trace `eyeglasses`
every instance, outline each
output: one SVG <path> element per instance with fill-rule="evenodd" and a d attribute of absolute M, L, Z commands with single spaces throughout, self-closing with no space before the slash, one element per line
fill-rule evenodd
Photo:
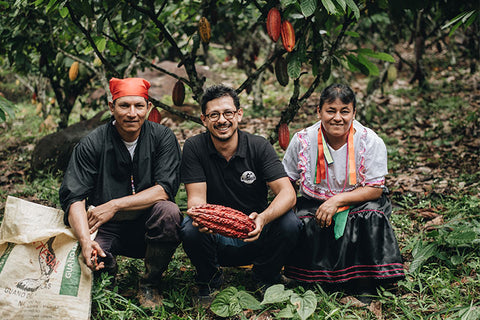
<path fill-rule="evenodd" d="M 219 120 L 221 115 L 223 114 L 223 115 L 226 120 L 230 120 L 233 119 L 238 110 L 234 111 L 226 111 L 221 113 L 217 112 L 212 112 L 209 114 L 204 115 L 211 121 L 215 122 Z"/>

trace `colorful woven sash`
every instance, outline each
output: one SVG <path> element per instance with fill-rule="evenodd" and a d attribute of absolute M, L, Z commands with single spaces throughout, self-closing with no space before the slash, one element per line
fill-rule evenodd
<path fill-rule="evenodd" d="M 323 132 L 323 125 L 321 125 L 321 129 L 318 130 L 318 139 L 317 137 L 318 146 L 315 183 L 320 185 L 321 179 L 326 180 L 326 175 L 327 165 L 333 164 L 333 159 L 328 148 Z M 356 169 L 354 148 L 353 137 L 354 133 L 353 122 L 352 123 L 349 130 L 347 141 L 347 163 L 348 175 L 347 177 L 349 185 L 356 185 Z"/>

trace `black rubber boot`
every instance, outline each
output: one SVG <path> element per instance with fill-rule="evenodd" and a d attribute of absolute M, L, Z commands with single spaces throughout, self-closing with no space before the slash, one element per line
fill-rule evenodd
<path fill-rule="evenodd" d="M 163 272 L 167 270 L 170 261 L 178 245 L 175 243 L 152 243 L 147 245 L 145 257 L 145 273 L 139 284 L 139 291 L 137 297 L 142 306 L 148 308 L 154 308 L 161 305 L 163 297 L 159 294 L 159 287 Z"/>

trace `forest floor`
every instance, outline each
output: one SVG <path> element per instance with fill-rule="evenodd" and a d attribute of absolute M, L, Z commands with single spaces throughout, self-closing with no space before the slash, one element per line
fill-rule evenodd
<path fill-rule="evenodd" d="M 357 93 L 358 102 L 357 119 L 378 133 L 386 142 L 389 159 L 389 172 L 387 183 L 394 206 L 392 221 L 403 257 L 407 277 L 391 292 L 379 293 L 378 304 L 364 310 L 344 300 L 342 295 L 328 296 L 318 290 L 314 292 L 319 297 L 318 318 L 349 319 L 453 319 L 480 316 L 479 304 L 480 280 L 480 251 L 480 73 L 470 74 L 467 65 L 450 66 L 444 60 L 431 58 L 429 67 L 428 88 L 419 89 L 416 83 L 410 85 L 407 71 L 400 72 L 396 80 L 367 95 L 368 78 L 362 77 L 350 78 L 350 83 Z M 8 195 L 59 208 L 58 189 L 62 178 L 47 174 L 40 178 L 30 179 L 30 157 L 37 141 L 48 132 L 41 116 L 35 113 L 35 107 L 27 101 L 18 104 L 15 119 L 0 124 L 0 219 L 2 218 L 6 199 Z M 94 290 L 92 317 L 98 319 L 132 318 L 171 319 L 216 319 L 212 311 L 194 308 L 191 297 L 194 292 L 194 270 L 181 247 L 177 251 L 165 279 L 165 304 L 157 311 L 147 311 L 133 308 L 122 299 L 135 301 L 136 282 L 143 269 L 141 261 L 133 259 L 122 259 L 120 272 L 117 278 L 117 290 L 109 296 L 100 295 Z M 240 128 L 266 137 L 279 120 L 280 112 L 288 102 L 289 88 L 285 89 L 285 95 L 279 94 L 273 75 L 265 86 L 265 109 L 260 113 L 249 108 L 249 100 L 241 94 L 241 102 L 247 111 Z M 316 92 L 300 110 L 290 126 L 291 134 L 315 122 L 315 106 L 320 92 Z M 195 124 L 164 119 L 165 123 L 175 132 L 181 144 L 188 137 L 202 131 L 203 127 Z M 229 268 L 226 273 L 229 284 L 249 291 L 253 288 L 248 269 Z M 231 65 L 218 65 L 226 83 L 233 73 Z M 271 319 L 280 308 L 276 306 L 263 312 L 261 319 Z M 186 205 L 185 192 L 182 185 L 176 200 L 183 209 Z M 115 306 L 118 312 L 101 314 L 103 305 Z M 242 315 L 253 320 L 253 313 L 244 311 Z M 275 142 L 279 156 L 283 158 L 283 152 Z"/>

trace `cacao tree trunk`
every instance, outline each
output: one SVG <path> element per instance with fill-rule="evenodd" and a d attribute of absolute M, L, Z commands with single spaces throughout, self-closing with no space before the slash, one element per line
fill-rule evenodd
<path fill-rule="evenodd" d="M 414 83 L 417 79 L 420 87 L 424 87 L 428 85 L 426 81 L 426 75 L 425 70 L 423 66 L 423 55 L 425 51 L 425 40 L 426 36 L 425 25 L 425 21 L 423 13 L 423 9 L 418 12 L 415 29 L 415 42 L 414 46 L 415 56 L 415 69 L 414 74 L 409 83 Z"/>

